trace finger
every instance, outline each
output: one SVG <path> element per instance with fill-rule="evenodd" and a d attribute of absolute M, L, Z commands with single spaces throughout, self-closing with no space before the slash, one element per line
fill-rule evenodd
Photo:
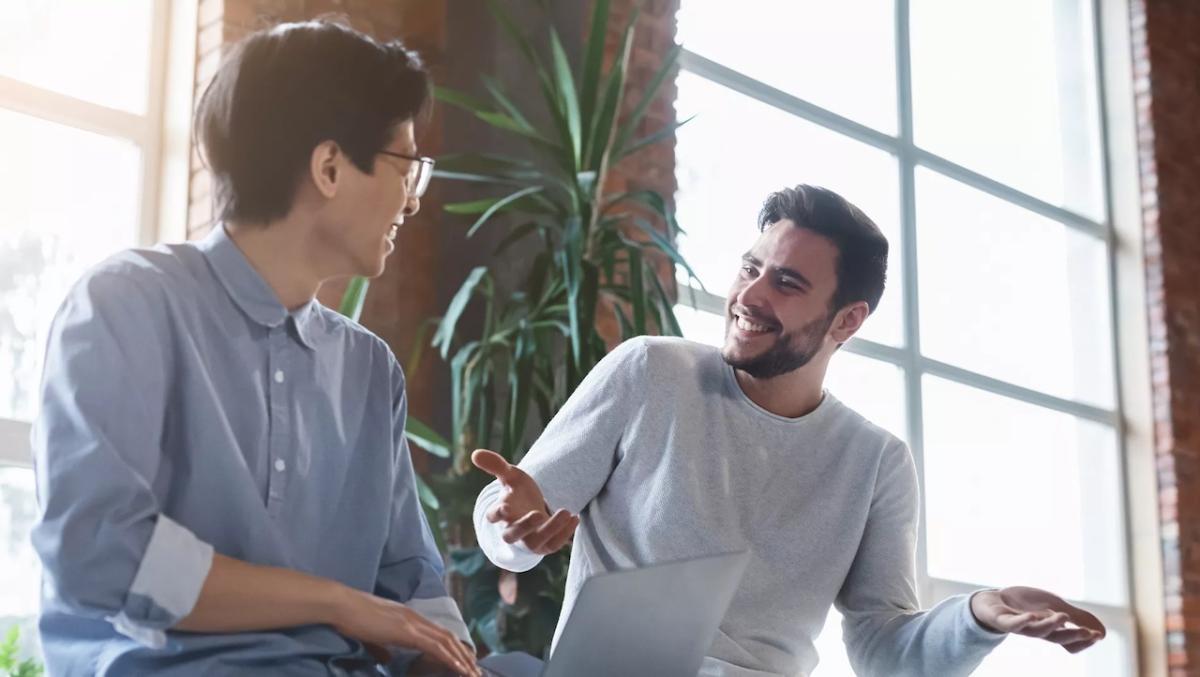
<path fill-rule="evenodd" d="M 1049 641 L 1065 646 L 1078 643 L 1087 640 L 1091 640 L 1096 637 L 1096 633 L 1088 628 L 1074 627 L 1076 628 L 1063 628 L 1050 633 L 1043 638 Z"/>
<path fill-rule="evenodd" d="M 550 540 L 558 535 L 562 528 L 570 523 L 572 516 L 568 511 L 560 509 L 532 533 L 525 537 L 525 545 L 530 549 L 537 552 Z"/>
<path fill-rule="evenodd" d="M 450 640 L 446 636 L 446 631 L 438 626 L 430 624 L 420 630 L 427 648 L 426 653 L 439 662 L 460 674 L 473 676 L 477 674 L 474 667 L 474 660 L 465 658 L 460 650 L 461 645 L 456 638 Z"/>
<path fill-rule="evenodd" d="M 522 540 L 529 534 L 533 532 L 545 522 L 548 516 L 543 513 L 537 512 L 530 512 L 514 522 L 503 532 L 502 537 L 506 543 L 512 544 Z"/>
<path fill-rule="evenodd" d="M 511 478 L 512 472 L 515 468 L 510 464 L 499 453 L 484 449 L 477 449 L 471 456 L 471 461 L 475 466 L 500 480 L 504 484 L 509 484 L 506 480 Z"/>
<path fill-rule="evenodd" d="M 996 616 L 993 624 L 997 630 L 1004 632 L 1017 632 L 1028 624 L 1036 619 L 1035 615 L 1030 612 L 1017 612 L 1010 610 L 1001 613 Z"/>
<path fill-rule="evenodd" d="M 1063 647 L 1068 652 L 1073 654 L 1078 653 L 1090 647 L 1103 638 L 1102 635 L 1097 634 L 1090 639 L 1084 640 L 1074 643 L 1068 644 Z"/>
<path fill-rule="evenodd" d="M 451 632 L 443 627 L 437 626 L 441 642 L 455 655 L 460 662 L 468 668 L 468 671 L 463 673 L 469 675 L 476 675 L 478 671 L 476 663 L 475 657 L 468 647 Z"/>
<path fill-rule="evenodd" d="M 1049 613 L 1027 624 L 1017 632 L 1022 635 L 1039 638 L 1044 637 L 1056 630 L 1061 629 L 1068 619 L 1066 614 L 1058 612 L 1049 612 Z"/>
<path fill-rule="evenodd" d="M 1064 608 L 1058 609 L 1068 614 L 1071 622 L 1080 627 L 1089 629 L 1099 633 L 1101 638 L 1106 635 L 1106 628 L 1103 623 L 1096 616 L 1085 610 L 1064 602 Z"/>
<path fill-rule="evenodd" d="M 432 660 L 459 674 L 470 674 L 469 667 L 453 654 L 448 647 L 444 646 L 434 632 L 423 627 L 414 628 L 414 643 L 418 649 Z"/>
<path fill-rule="evenodd" d="M 580 517 L 572 514 L 570 522 L 566 523 L 562 530 L 546 543 L 542 548 L 546 552 L 539 552 L 539 555 L 550 555 L 551 552 L 557 552 L 563 549 L 563 546 L 569 543 L 571 539 L 575 534 L 575 530 L 580 524 Z"/>
<path fill-rule="evenodd" d="M 486 520 L 490 523 L 495 523 L 501 521 L 506 521 L 504 513 L 505 513 L 503 501 L 489 509 L 485 514 Z"/>

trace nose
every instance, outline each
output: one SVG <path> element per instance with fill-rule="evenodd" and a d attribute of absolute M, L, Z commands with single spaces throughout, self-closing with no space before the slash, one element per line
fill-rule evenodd
<path fill-rule="evenodd" d="M 748 308 L 764 307 L 767 303 L 767 294 L 770 285 L 766 275 L 761 274 L 750 280 L 743 280 L 739 279 L 734 288 L 734 299 L 738 304 Z"/>

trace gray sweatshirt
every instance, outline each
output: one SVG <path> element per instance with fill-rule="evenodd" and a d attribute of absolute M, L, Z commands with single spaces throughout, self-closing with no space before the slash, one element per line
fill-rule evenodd
<path fill-rule="evenodd" d="M 851 664 L 859 675 L 949 677 L 969 674 L 1004 637 L 983 629 L 972 617 L 967 596 L 950 598 L 928 611 L 918 611 L 914 560 L 919 506 L 916 470 L 907 446 L 827 394 L 818 408 L 799 419 L 782 418 L 757 406 L 743 392 L 716 349 L 680 339 L 640 338 L 623 343 L 589 373 L 519 465 L 538 482 L 552 511 L 563 507 L 582 516 L 573 547 L 557 641 L 583 582 L 596 573 L 736 550 L 749 550 L 752 558 L 706 658 L 701 674 L 717 676 L 808 675 L 819 661 L 813 644 L 833 604 L 845 615 L 843 632 Z M 499 567 L 524 572 L 539 563 L 540 556 L 502 541 L 503 524 L 489 524 L 483 516 L 501 497 L 502 488 L 495 481 L 481 492 L 473 514 L 478 539 L 487 556 Z"/>

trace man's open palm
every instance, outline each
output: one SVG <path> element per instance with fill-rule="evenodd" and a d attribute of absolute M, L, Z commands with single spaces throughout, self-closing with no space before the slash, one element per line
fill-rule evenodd
<path fill-rule="evenodd" d="M 1107 631 L 1100 620 L 1090 613 L 1072 605 L 1052 593 L 1032 587 L 1011 587 L 1003 589 L 979 592 L 971 599 L 971 609 L 978 621 L 988 629 L 1039 638 L 1058 644 L 1071 653 L 1076 653 L 1089 647 L 1104 637 Z"/>
<path fill-rule="evenodd" d="M 547 555 L 564 547 L 571 540 L 580 519 L 566 510 L 559 510 L 551 515 L 541 491 L 534 479 L 493 451 L 478 449 L 472 455 L 472 464 L 498 479 L 505 490 L 500 501 L 487 512 L 486 519 L 491 523 L 502 522 L 508 524 L 502 537 L 509 544 L 519 543 L 529 550 L 540 555 Z"/>

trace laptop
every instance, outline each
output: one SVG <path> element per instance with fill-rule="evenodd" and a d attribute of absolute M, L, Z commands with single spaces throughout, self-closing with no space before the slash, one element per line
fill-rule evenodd
<path fill-rule="evenodd" d="M 695 677 L 742 577 L 749 558 L 748 552 L 735 552 L 595 575 L 584 583 L 571 614 L 547 664 L 523 653 L 491 656 L 480 662 L 486 676 L 500 677 Z"/>

